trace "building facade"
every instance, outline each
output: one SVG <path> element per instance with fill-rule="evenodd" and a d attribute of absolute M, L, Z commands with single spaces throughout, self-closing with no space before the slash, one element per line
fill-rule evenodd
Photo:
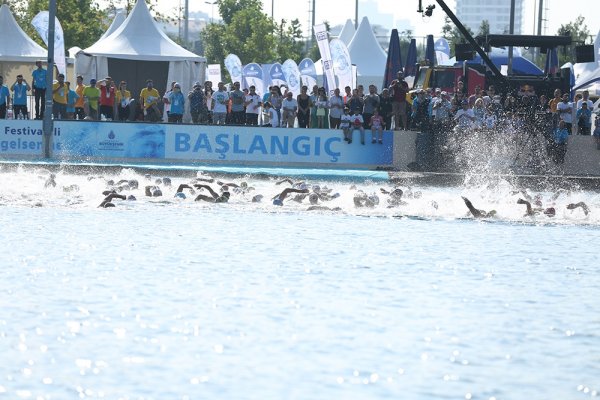
<path fill-rule="evenodd" d="M 490 27 L 490 34 L 496 34 L 509 33 L 511 0 L 456 0 L 456 15 L 463 24 L 471 29 L 476 35 L 483 20 L 488 20 Z M 515 13 L 514 34 L 522 34 L 523 28 L 523 10 L 524 0 L 515 0 Z"/>

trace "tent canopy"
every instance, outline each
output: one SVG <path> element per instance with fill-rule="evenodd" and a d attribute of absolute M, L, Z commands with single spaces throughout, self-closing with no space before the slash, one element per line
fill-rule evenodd
<path fill-rule="evenodd" d="M 181 47 L 171 40 L 163 31 L 159 29 L 151 15 L 144 0 L 138 0 L 132 11 L 125 21 L 111 34 L 101 39 L 93 45 L 84 50 L 84 52 L 96 56 L 143 61 L 187 61 L 206 62 L 205 58 L 197 55 Z"/>
<path fill-rule="evenodd" d="M 378 42 L 375 36 L 367 17 L 364 17 L 348 47 L 352 63 L 356 65 L 359 77 L 363 76 L 363 80 L 359 79 L 361 84 L 378 84 L 382 81 L 385 71 L 385 67 L 387 59 L 387 55 Z"/>
<path fill-rule="evenodd" d="M 349 45 L 356 31 L 355 27 L 352 21 L 353 20 L 347 19 L 344 26 L 340 32 L 339 36 L 338 38 L 347 46 Z"/>
<path fill-rule="evenodd" d="M 115 16 L 112 23 L 111 24 L 104 34 L 101 36 L 99 40 L 101 40 L 109 36 L 119 28 L 123 23 L 126 19 L 126 13 L 123 11 L 118 11 Z"/>
<path fill-rule="evenodd" d="M 21 28 L 16 21 L 7 4 L 3 4 L 0 8 L 0 38 L 0 61 L 15 61 L 32 62 L 41 59 L 47 59 L 47 51 L 31 39 Z"/>

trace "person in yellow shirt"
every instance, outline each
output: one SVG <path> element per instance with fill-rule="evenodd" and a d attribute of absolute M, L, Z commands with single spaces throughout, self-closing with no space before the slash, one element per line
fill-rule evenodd
<path fill-rule="evenodd" d="M 53 101 L 52 114 L 54 119 L 61 119 L 66 118 L 66 111 L 68 90 L 67 86 L 64 81 L 65 77 L 64 74 L 60 73 L 57 78 L 57 82 L 53 83 Z"/>
<path fill-rule="evenodd" d="M 142 108 L 144 112 L 144 120 L 154 122 L 160 121 L 161 117 L 160 111 L 158 107 L 158 101 L 160 100 L 159 93 L 153 86 L 153 82 L 150 78 L 147 81 L 147 87 L 143 89 L 140 94 L 140 101 Z"/>
<path fill-rule="evenodd" d="M 131 102 L 131 94 L 129 90 L 127 90 L 127 84 L 125 81 L 121 81 L 118 89 L 115 95 L 117 105 L 118 117 L 118 121 L 124 121 L 128 120 L 131 114 L 131 110 L 130 106 Z"/>
<path fill-rule="evenodd" d="M 85 101 L 83 93 L 86 85 L 83 85 L 83 78 L 80 74 L 76 78 L 76 84 L 75 93 L 79 96 L 76 101 L 74 105 L 75 109 L 75 118 L 82 120 L 85 118 L 84 105 Z"/>

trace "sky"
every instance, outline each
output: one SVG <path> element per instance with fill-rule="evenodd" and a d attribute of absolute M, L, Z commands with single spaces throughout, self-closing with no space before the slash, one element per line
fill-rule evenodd
<path fill-rule="evenodd" d="M 372 15 L 377 11 L 379 23 L 389 29 L 396 28 L 405 29 L 402 25 L 408 23 L 413 27 L 413 36 L 424 36 L 428 34 L 439 35 L 444 21 L 444 12 L 437 6 L 432 17 L 423 19 L 416 11 L 418 6 L 418 0 L 359 0 L 359 22 L 365 14 Z M 547 10 L 547 29 L 546 34 L 553 36 L 561 25 L 575 20 L 578 15 L 583 15 L 589 30 L 594 38 L 600 29 L 600 18 L 593 18 L 592 15 L 598 16 L 600 12 L 600 0 L 544 0 Z M 265 14 L 271 15 L 272 9 L 276 21 L 284 18 L 288 20 L 298 18 L 305 30 L 308 25 L 309 17 L 309 10 L 312 0 L 263 0 Z M 344 24 L 347 19 L 354 19 L 355 11 L 355 0 L 316 0 L 315 15 L 317 24 L 326 20 L 332 25 Z M 537 13 L 537 0 L 524 0 L 524 34 L 534 34 L 534 17 Z M 189 1 L 191 11 L 202 11 L 211 16 L 212 8 L 208 1 Z M 451 9 L 455 10 L 455 0 L 445 0 Z M 423 7 L 429 4 L 434 4 L 435 0 L 423 0 Z M 218 15 L 218 10 L 215 5 L 214 14 Z M 505 0 L 509 6 L 511 0 Z"/>

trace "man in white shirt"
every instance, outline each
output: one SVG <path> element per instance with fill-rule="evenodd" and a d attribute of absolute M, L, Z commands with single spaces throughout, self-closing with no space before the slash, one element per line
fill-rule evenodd
<path fill-rule="evenodd" d="M 293 98 L 293 94 L 290 90 L 286 94 L 285 98 L 282 103 L 282 120 L 281 124 L 283 128 L 284 127 L 293 128 L 295 121 L 297 113 L 298 105 L 297 100 Z"/>
<path fill-rule="evenodd" d="M 261 102 L 261 98 L 255 91 L 255 85 L 249 87 L 249 93 L 245 95 L 244 103 L 246 108 L 246 124 L 249 125 L 256 126 L 258 123 L 258 116 L 260 112 Z"/>
<path fill-rule="evenodd" d="M 593 103 L 590 99 L 589 101 L 589 92 L 590 91 L 586 90 L 582 92 L 582 99 L 577 102 L 577 109 L 578 111 L 581 107 L 582 109 L 582 103 L 586 102 L 588 104 L 588 108 L 589 110 L 593 110 Z"/>
<path fill-rule="evenodd" d="M 565 93 L 562 97 L 562 101 L 557 104 L 557 112 L 559 115 L 560 120 L 564 121 L 567 129 L 570 133 L 572 130 L 572 111 L 573 104 L 569 102 L 569 95 Z"/>
<path fill-rule="evenodd" d="M 218 91 L 214 92 L 212 96 L 213 102 L 213 109 L 212 107 L 213 115 L 213 124 L 217 125 L 225 125 L 226 121 L 227 111 L 227 106 L 229 99 L 229 95 L 225 89 L 225 85 L 221 82 L 219 82 L 218 87 Z"/>
<path fill-rule="evenodd" d="M 469 107 L 468 100 L 464 99 L 466 100 L 462 100 L 462 108 L 457 111 L 454 118 L 457 123 L 457 128 L 463 129 L 470 128 L 472 124 L 475 120 L 475 116 L 473 110 Z"/>

